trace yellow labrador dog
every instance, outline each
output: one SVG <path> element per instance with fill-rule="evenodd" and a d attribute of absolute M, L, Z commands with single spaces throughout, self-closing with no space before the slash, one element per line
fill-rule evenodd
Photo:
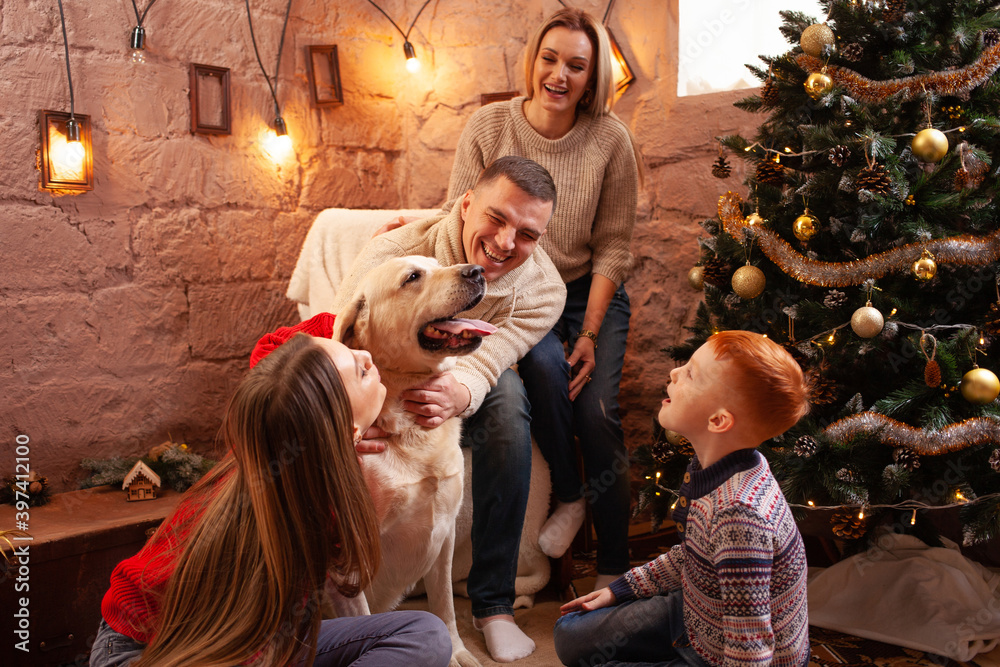
<path fill-rule="evenodd" d="M 456 417 L 433 429 L 416 425 L 414 415 L 402 409 L 401 392 L 453 367 L 455 357 L 476 351 L 483 337 L 497 329 L 482 321 L 459 319 L 454 316 L 477 305 L 485 293 L 486 285 L 481 266 L 467 264 L 442 267 L 434 258 L 411 256 L 389 260 L 364 276 L 344 312 L 337 314 L 333 337 L 352 348 L 369 350 L 387 389 L 386 401 L 376 424 L 389 433 L 386 452 L 362 457 L 364 473 L 379 513 L 383 562 L 376 579 L 365 595 L 372 612 L 388 611 L 396 607 L 410 589 L 423 578 L 430 610 L 448 625 L 453 647 L 451 667 L 479 667 L 478 661 L 465 648 L 457 632 L 452 587 L 452 565 L 456 518 L 462 500 L 464 464 L 459 444 L 461 424 Z"/>

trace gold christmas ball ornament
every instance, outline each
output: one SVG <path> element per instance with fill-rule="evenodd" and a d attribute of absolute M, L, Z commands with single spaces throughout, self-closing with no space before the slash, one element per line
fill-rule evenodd
<path fill-rule="evenodd" d="M 817 234 L 819 230 L 819 222 L 817 218 L 809 213 L 808 207 L 803 214 L 796 218 L 793 224 L 793 232 L 796 238 L 804 242 L 809 240 Z"/>
<path fill-rule="evenodd" d="M 835 36 L 833 31 L 826 23 L 809 25 L 802 33 L 800 39 L 800 45 L 806 54 L 816 57 L 820 57 L 824 54 L 824 50 L 828 48 L 832 51 L 835 45 Z"/>
<path fill-rule="evenodd" d="M 927 128 L 917 133 L 911 143 L 911 149 L 914 155 L 921 161 L 931 163 L 935 163 L 939 161 L 947 154 L 949 147 L 947 136 L 942 132 L 933 128 Z"/>
<path fill-rule="evenodd" d="M 992 371 L 976 367 L 969 371 L 963 376 L 960 386 L 960 390 L 963 396 L 968 402 L 978 405 L 988 404 L 995 400 L 1000 393 L 1000 380 Z"/>
<path fill-rule="evenodd" d="M 691 268 L 687 276 L 688 282 L 692 289 L 699 291 L 703 290 L 704 286 L 704 267 L 699 265 Z"/>
<path fill-rule="evenodd" d="M 818 99 L 832 90 L 833 84 L 832 78 L 823 71 L 812 73 L 808 76 L 804 86 L 808 95 L 814 99 Z"/>
<path fill-rule="evenodd" d="M 859 337 L 866 338 L 871 338 L 879 334 L 882 330 L 884 326 L 884 319 L 882 313 L 877 309 L 873 307 L 869 300 L 865 306 L 858 309 L 854 312 L 851 318 L 851 325 L 852 329 Z"/>
<path fill-rule="evenodd" d="M 766 280 L 763 271 L 750 264 L 748 264 L 737 269 L 732 278 L 731 284 L 734 291 L 738 296 L 744 299 L 751 299 L 755 298 L 761 294 L 765 288 Z"/>
<path fill-rule="evenodd" d="M 914 274 L 916 278 L 922 281 L 928 281 L 934 278 L 936 274 L 937 267 L 934 256 L 926 248 L 922 253 L 921 257 L 913 263 L 912 268 Z"/>
<path fill-rule="evenodd" d="M 758 211 L 754 211 L 745 218 L 745 223 L 749 226 L 763 226 L 766 222 L 764 218 L 760 215 Z"/>

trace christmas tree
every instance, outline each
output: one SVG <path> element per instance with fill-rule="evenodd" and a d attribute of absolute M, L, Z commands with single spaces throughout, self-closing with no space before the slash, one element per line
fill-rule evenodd
<path fill-rule="evenodd" d="M 760 94 L 737 102 L 738 108 L 764 116 L 755 137 L 720 136 L 720 155 L 711 172 L 718 178 L 730 177 L 729 156 L 747 160 L 748 202 L 732 191 L 720 198 L 717 218 L 702 222 L 701 260 L 688 276 L 693 288 L 705 290 L 688 342 L 668 352 L 682 362 L 716 330 L 752 329 L 786 346 L 803 368 L 811 385 L 811 413 L 789 432 L 761 446 L 793 507 L 804 517 L 813 507 L 826 511 L 834 534 L 861 547 L 878 523 L 936 542 L 930 514 L 958 506 L 965 544 L 991 539 L 1000 529 L 1000 382 L 991 370 L 1000 370 L 1000 218 L 996 201 L 1000 152 L 1000 4 L 973 0 L 836 0 L 822 3 L 826 18 L 782 11 L 782 32 L 794 47 L 780 57 L 761 57 L 764 67 L 748 66 L 762 81 Z M 667 516 L 688 457 L 679 435 L 660 431 L 636 454 L 646 476 L 638 509 L 651 509 L 655 523 Z"/>

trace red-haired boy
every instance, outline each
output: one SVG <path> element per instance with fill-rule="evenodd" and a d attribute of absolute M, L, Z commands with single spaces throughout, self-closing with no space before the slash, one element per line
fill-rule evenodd
<path fill-rule="evenodd" d="M 673 517 L 682 542 L 653 561 L 633 569 L 604 588 L 565 604 L 555 630 L 556 650 L 564 665 L 703 665 L 804 667 L 809 660 L 805 556 L 801 538 L 783 495 L 765 460 L 755 449 L 758 444 L 787 430 L 808 411 L 807 392 L 801 369 L 784 348 L 761 335 L 740 330 L 715 333 L 684 365 L 672 371 L 658 419 L 660 425 L 688 437 L 696 453 L 684 476 Z"/>

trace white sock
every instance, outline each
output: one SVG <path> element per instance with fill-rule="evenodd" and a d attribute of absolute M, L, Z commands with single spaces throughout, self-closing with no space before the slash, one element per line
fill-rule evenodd
<path fill-rule="evenodd" d="M 495 617 L 480 624 L 479 619 L 474 619 L 474 627 L 484 634 L 488 650 L 494 661 L 501 663 L 513 662 L 529 655 L 536 649 L 534 641 L 523 632 L 510 617 Z"/>
<path fill-rule="evenodd" d="M 607 587 L 621 575 L 611 575 L 599 574 L 596 576 L 594 588 L 595 591 Z"/>
<path fill-rule="evenodd" d="M 539 547 L 548 557 L 559 558 L 567 551 L 583 522 L 586 511 L 586 500 L 582 498 L 569 503 L 559 502 L 555 510 L 540 530 L 538 540 Z"/>

